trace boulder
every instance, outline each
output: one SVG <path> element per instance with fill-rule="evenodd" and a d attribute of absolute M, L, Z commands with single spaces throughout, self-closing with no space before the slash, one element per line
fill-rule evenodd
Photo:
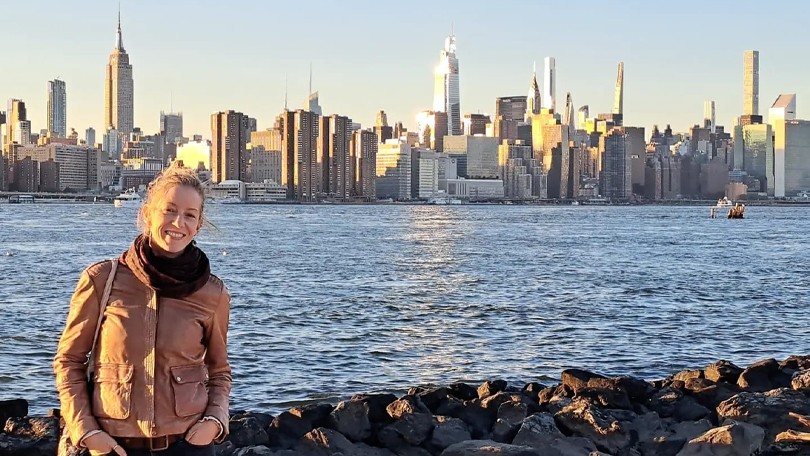
<path fill-rule="evenodd" d="M 554 415 L 556 423 L 566 434 L 585 437 L 593 441 L 598 449 L 614 454 L 624 451 L 628 448 L 631 442 L 630 434 L 619 421 L 609 414 L 581 400 L 574 400 L 572 403 Z"/>
<path fill-rule="evenodd" d="M 765 432 L 761 427 L 746 423 L 735 423 L 712 429 L 687 443 L 677 456 L 745 456 L 758 454 L 763 444 Z"/>
<path fill-rule="evenodd" d="M 477 392 L 479 400 L 485 398 L 506 390 L 507 386 L 507 382 L 503 380 L 498 380 L 490 381 L 488 380 L 478 387 Z"/>
<path fill-rule="evenodd" d="M 407 395 L 389 404 L 386 408 L 388 415 L 395 420 L 396 420 L 407 414 L 420 413 L 425 413 L 430 414 L 431 412 L 421 401 L 417 396 Z"/>
<path fill-rule="evenodd" d="M 607 377 L 581 369 L 566 369 L 561 372 L 561 382 L 575 392 L 581 388 L 587 386 L 589 380 L 594 379 L 606 379 Z"/>
<path fill-rule="evenodd" d="M 351 398 L 351 400 L 361 400 L 369 405 L 369 420 L 373 423 L 389 423 L 393 421 L 387 411 L 389 405 L 397 400 L 396 396 L 392 394 L 384 394 L 374 394 L 356 395 Z"/>
<path fill-rule="evenodd" d="M 266 430 L 268 437 L 270 447 L 279 447 L 283 449 L 288 449 L 293 447 L 301 438 L 312 430 L 312 426 L 309 421 L 288 411 L 286 411 L 276 416 Z"/>
<path fill-rule="evenodd" d="M 408 390 L 408 395 L 413 395 L 418 397 L 432 413 L 435 413 L 440 404 L 447 400 L 450 391 L 445 387 L 415 387 Z"/>
<path fill-rule="evenodd" d="M 235 449 L 231 454 L 234 456 L 275 456 L 278 454 L 266 446 L 260 445 L 262 446 L 250 446 L 242 448 Z"/>
<path fill-rule="evenodd" d="M 238 420 L 249 417 L 254 417 L 262 428 L 267 428 L 271 424 L 274 417 L 273 415 L 267 413 L 255 412 L 241 412 L 230 416 L 230 421 Z"/>
<path fill-rule="evenodd" d="M 747 392 L 740 393 L 720 404 L 717 409 L 718 417 L 722 419 L 726 419 L 753 424 L 766 429 L 766 438 L 768 442 L 772 442 L 776 435 L 788 429 L 796 426 L 796 421 L 789 414 L 793 412 L 802 415 L 810 415 L 810 397 L 805 392 L 782 388 L 763 393 Z"/>
<path fill-rule="evenodd" d="M 28 415 L 28 410 L 29 408 L 28 401 L 24 399 L 14 399 L 10 400 L 0 400 L 0 426 L 3 426 L 8 418 L 22 418 Z"/>
<path fill-rule="evenodd" d="M 581 398 L 596 406 L 614 409 L 623 409 L 632 410 L 633 406 L 628 395 L 624 389 L 617 387 L 597 387 L 585 386 L 576 391 L 575 398 Z"/>
<path fill-rule="evenodd" d="M 810 369 L 810 355 L 802 356 L 798 356 L 794 355 L 787 358 L 780 363 L 780 369 L 791 369 L 795 371 L 804 370 Z"/>
<path fill-rule="evenodd" d="M 546 387 L 545 385 L 535 382 L 530 382 L 523 386 L 522 390 L 526 396 L 537 398 L 540 391 L 544 390 Z"/>
<path fill-rule="evenodd" d="M 710 410 L 714 410 L 722 402 L 732 397 L 741 391 L 735 384 L 725 383 L 717 383 L 708 379 L 694 379 L 684 382 L 683 391 L 697 400 L 702 405 Z"/>
<path fill-rule="evenodd" d="M 487 410 L 483 409 L 478 401 L 462 401 L 453 397 L 449 397 L 447 402 L 441 405 L 437 410 L 437 414 L 461 419 L 468 425 L 473 438 L 480 438 L 489 433 L 496 418 L 496 414 L 491 413 Z"/>
<path fill-rule="evenodd" d="M 317 428 L 304 435 L 296 445 L 294 450 L 299 453 L 313 456 L 320 455 L 356 455 L 354 444 L 339 432 L 335 430 L 324 428 Z"/>
<path fill-rule="evenodd" d="M 524 419 L 528 416 L 528 405 L 523 403 L 510 401 L 502 403 L 497 412 L 497 418 L 492 429 L 492 439 L 498 442 L 507 443 L 511 443 L 522 424 Z"/>
<path fill-rule="evenodd" d="M 798 372 L 794 374 L 791 380 L 791 385 L 794 390 L 810 390 L 810 369 L 806 369 Z"/>
<path fill-rule="evenodd" d="M 22 418 L 12 417 L 7 419 L 3 430 L 6 434 L 17 437 L 24 437 L 34 439 L 42 439 L 56 441 L 59 439 L 59 419 L 55 417 L 26 417 Z"/>
<path fill-rule="evenodd" d="M 540 452 L 530 447 L 495 442 L 491 440 L 470 440 L 468 441 L 460 442 L 450 446 L 441 453 L 441 456 L 489 456 L 493 455 L 502 456 L 543 456 Z"/>
<path fill-rule="evenodd" d="M 724 360 L 720 360 L 708 366 L 704 370 L 704 377 L 709 380 L 718 383 L 723 383 L 736 384 L 740 375 L 743 371 L 743 369 L 728 361 Z"/>
<path fill-rule="evenodd" d="M 309 423 L 311 428 L 322 427 L 326 425 L 329 421 L 331 413 L 334 407 L 333 405 L 326 403 L 321 403 L 317 404 L 309 404 L 290 408 L 289 413 L 304 420 Z"/>
<path fill-rule="evenodd" d="M 421 444 L 430 437 L 434 427 L 433 416 L 429 413 L 416 412 L 403 415 L 393 423 L 386 427 L 394 431 L 401 436 L 403 440 L 412 446 L 417 446 Z"/>
<path fill-rule="evenodd" d="M 459 399 L 466 401 L 472 400 L 478 398 L 478 393 L 477 389 L 471 386 L 464 383 L 457 382 L 452 384 L 447 387 L 449 394 Z"/>
<path fill-rule="evenodd" d="M 242 417 L 230 420 L 229 425 L 230 434 L 228 438 L 236 447 L 259 446 L 265 446 L 270 444 L 270 440 L 267 432 L 256 417 L 241 415 Z"/>
<path fill-rule="evenodd" d="M 493 395 L 488 396 L 480 400 L 480 404 L 481 408 L 490 412 L 494 418 L 495 418 L 501 405 L 507 402 L 521 402 L 523 398 L 521 394 L 500 392 Z"/>
<path fill-rule="evenodd" d="M 672 380 L 678 380 L 686 382 L 688 380 L 704 378 L 704 374 L 703 370 L 685 370 L 677 373 L 672 376 Z"/>
<path fill-rule="evenodd" d="M 353 442 L 360 442 L 370 437 L 372 432 L 371 423 L 369 417 L 369 407 L 368 403 L 358 399 L 343 401 L 337 404 L 330 414 L 330 427 L 336 430 Z"/>
<path fill-rule="evenodd" d="M 431 437 L 428 441 L 426 446 L 431 452 L 438 453 L 452 445 L 464 441 L 471 440 L 472 438 L 468 425 L 460 419 L 451 417 L 441 416 L 436 416 L 434 419 L 434 428 Z"/>
<path fill-rule="evenodd" d="M 779 364 L 775 359 L 766 359 L 753 364 L 749 366 L 741 373 L 737 383 L 739 387 L 747 391 L 758 392 L 765 392 L 777 388 L 790 387 L 790 375 L 781 371 Z"/>
<path fill-rule="evenodd" d="M 711 415 L 711 410 L 700 404 L 695 398 L 687 396 L 681 391 L 674 388 L 679 385 L 682 389 L 684 384 L 681 381 L 680 385 L 673 384 L 674 387 L 664 388 L 654 394 L 650 401 L 649 408 L 657 413 L 664 418 L 671 417 L 679 421 L 694 421 L 705 417 Z"/>

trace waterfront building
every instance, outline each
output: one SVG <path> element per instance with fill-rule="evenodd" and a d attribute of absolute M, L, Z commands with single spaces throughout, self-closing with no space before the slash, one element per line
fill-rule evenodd
<path fill-rule="evenodd" d="M 161 159 L 150 157 L 144 157 L 140 158 L 130 158 L 122 160 L 121 179 L 122 187 L 125 189 L 133 188 L 139 191 L 146 188 L 151 181 L 163 170 L 163 163 Z"/>
<path fill-rule="evenodd" d="M 630 155 L 627 146 L 627 135 L 620 128 L 615 128 L 600 137 L 599 144 L 601 159 L 601 170 L 599 178 L 601 196 L 610 199 L 628 199 L 632 194 L 632 172 Z"/>
<path fill-rule="evenodd" d="M 230 111 L 219 112 L 211 115 L 212 142 L 211 151 L 211 166 L 213 182 L 220 182 L 228 180 L 246 180 L 248 156 L 247 151 L 248 133 L 248 117 L 240 112 Z"/>
<path fill-rule="evenodd" d="M 484 114 L 465 114 L 462 123 L 463 123 L 462 134 L 475 136 L 476 135 L 486 135 L 486 130 L 487 124 L 491 124 L 491 120 L 489 116 Z"/>
<path fill-rule="evenodd" d="M 433 111 L 447 113 L 447 132 L 451 135 L 458 135 L 462 134 L 459 82 L 459 66 L 456 54 L 456 36 L 452 33 L 446 38 L 444 47 L 441 52 L 439 62 L 434 72 L 435 77 Z"/>
<path fill-rule="evenodd" d="M 444 142 L 444 153 L 459 160 L 460 167 L 459 176 L 474 179 L 491 179 L 498 178 L 498 157 L 499 139 L 492 137 L 461 135 L 459 136 L 446 136 Z"/>
<path fill-rule="evenodd" d="M 87 146 L 94 147 L 96 146 L 96 132 L 94 128 L 90 127 L 85 130 L 85 143 Z"/>
<path fill-rule="evenodd" d="M 379 145 L 376 161 L 376 197 L 382 199 L 390 198 L 394 200 L 405 200 L 410 199 L 411 191 L 411 146 L 395 139 Z"/>
<path fill-rule="evenodd" d="M 352 140 L 353 155 L 356 161 L 356 166 L 355 196 L 372 201 L 376 198 L 376 159 L 380 141 L 374 131 L 364 130 L 353 131 L 353 142 Z"/>
<path fill-rule="evenodd" d="M 498 179 L 469 179 L 460 178 L 456 179 L 447 179 L 447 194 L 454 197 L 474 201 L 485 201 L 497 199 L 502 199 L 504 196 L 504 184 L 502 180 Z"/>
<path fill-rule="evenodd" d="M 351 127 L 352 121 L 348 117 L 337 115 L 319 117 L 319 122 L 317 146 L 318 167 L 320 171 L 318 188 L 319 192 L 329 197 L 347 200 L 351 195 L 354 184 L 354 165 L 351 158 L 352 154 L 350 143 L 352 132 Z"/>
<path fill-rule="evenodd" d="M 810 191 L 810 121 L 793 119 L 776 119 L 773 127 L 774 133 L 774 197 L 793 197 L 800 193 Z"/>
<path fill-rule="evenodd" d="M 319 115 L 310 111 L 301 110 L 291 111 L 286 110 L 277 118 L 275 129 L 280 132 L 282 147 L 282 167 L 281 184 L 287 188 L 287 199 L 296 199 L 300 201 L 315 201 L 318 189 L 318 170 L 317 147 L 319 120 Z"/>
<path fill-rule="evenodd" d="M 48 81 L 47 90 L 48 94 L 47 115 L 47 128 L 49 135 L 63 138 L 67 136 L 66 109 L 66 87 L 65 82 L 58 79 Z"/>
<path fill-rule="evenodd" d="M 13 174 L 14 178 L 13 187 L 14 191 L 31 193 L 39 191 L 39 163 L 31 158 L 30 156 L 26 156 L 15 161 L 13 168 Z"/>
<path fill-rule="evenodd" d="M 734 167 L 744 171 L 750 176 L 759 180 L 760 188 L 749 188 L 749 190 L 757 192 L 765 192 L 770 196 L 774 196 L 775 189 L 774 172 L 774 156 L 773 127 L 768 124 L 749 124 L 735 126 L 734 133 Z"/>
<path fill-rule="evenodd" d="M 121 28 L 120 11 L 119 14 L 115 48 L 110 55 L 108 64 L 106 68 L 105 91 L 105 127 L 108 131 L 114 128 L 120 135 L 127 135 L 133 131 L 134 127 L 134 85 L 132 73 L 132 69 L 127 52 L 124 48 Z"/>
<path fill-rule="evenodd" d="M 527 96 L 496 97 L 495 117 L 493 121 L 493 136 L 498 138 L 500 142 L 505 139 L 510 139 L 515 140 L 520 139 L 518 135 L 518 126 L 525 121 L 528 107 Z M 536 97 L 539 101 L 539 92 Z"/>
<path fill-rule="evenodd" d="M 416 199 L 426 199 L 435 195 L 439 190 L 439 163 L 438 158 L 440 154 L 429 149 L 417 148 L 411 148 L 411 198 Z"/>
<path fill-rule="evenodd" d="M 121 184 L 122 164 L 116 160 L 112 162 L 103 162 L 99 164 L 98 178 L 101 189 L 113 191 L 120 191 L 124 189 Z"/>
<path fill-rule="evenodd" d="M 59 191 L 60 187 L 60 179 L 59 174 L 60 168 L 59 163 L 52 159 L 50 159 L 39 163 L 39 191 L 54 193 Z"/>
<path fill-rule="evenodd" d="M 543 107 L 544 107 L 552 111 L 556 111 L 556 74 L 555 57 L 546 57 L 544 60 L 544 75 L 543 98 Z"/>
<path fill-rule="evenodd" d="M 744 52 L 744 75 L 743 85 L 744 89 L 743 110 L 743 114 L 749 116 L 759 116 L 759 51 L 755 50 L 748 50 Z"/>
<path fill-rule="evenodd" d="M 266 150 L 262 145 L 250 145 L 252 146 L 248 149 L 250 158 L 248 166 L 248 170 L 249 182 L 255 183 L 259 183 L 267 181 L 280 182 L 281 178 L 281 150 Z"/>
<path fill-rule="evenodd" d="M 99 187 L 98 168 L 101 161 L 101 151 L 91 147 L 54 143 L 42 146 L 17 147 L 16 154 L 19 159 L 28 157 L 40 163 L 52 160 L 59 165 L 59 192 L 68 189 L 75 191 L 94 190 Z"/>
<path fill-rule="evenodd" d="M 444 148 L 443 143 L 445 138 L 448 134 L 448 113 L 439 111 L 423 111 L 417 115 L 417 127 L 419 144 L 423 147 L 432 149 L 438 152 L 442 152 Z M 396 140 L 400 138 L 393 138 Z"/>
<path fill-rule="evenodd" d="M 162 111 L 160 113 L 160 135 L 164 137 L 165 142 L 168 144 L 173 144 L 184 137 L 183 134 L 183 113 L 166 113 Z"/>
<path fill-rule="evenodd" d="M 3 150 L 10 158 L 11 144 L 15 142 L 24 146 L 19 140 L 22 136 L 19 131 L 21 127 L 20 122 L 27 122 L 27 113 L 25 104 L 22 100 L 16 99 L 9 99 L 5 119 L 6 131 L 3 146 Z M 30 123 L 29 125 L 29 136 L 30 134 Z"/>

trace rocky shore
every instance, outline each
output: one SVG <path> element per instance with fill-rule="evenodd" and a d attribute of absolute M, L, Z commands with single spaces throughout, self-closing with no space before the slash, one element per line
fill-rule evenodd
<path fill-rule="evenodd" d="M 217 456 L 284 456 L 307 455 L 381 456 L 453 456 L 470 455 L 545 456 L 634 455 L 643 456 L 810 455 L 810 356 L 792 356 L 780 362 L 770 358 L 742 368 L 723 360 L 699 370 L 684 370 L 664 379 L 650 382 L 632 377 L 609 377 L 575 368 L 563 371 L 558 385 L 510 385 L 502 380 L 492 380 L 479 385 L 456 383 L 445 386 L 416 386 L 400 399 L 391 394 L 358 395 L 337 404 L 315 404 L 293 408 L 276 416 L 256 411 L 232 411 L 229 440 L 217 446 Z M 26 400 L 0 401 L 0 455 L 55 455 L 59 429 L 58 409 L 43 417 L 29 417 Z"/>

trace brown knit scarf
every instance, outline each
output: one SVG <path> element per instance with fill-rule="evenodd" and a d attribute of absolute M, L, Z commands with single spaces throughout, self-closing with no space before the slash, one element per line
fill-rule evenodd
<path fill-rule="evenodd" d="M 210 276 L 210 264 L 206 255 L 196 246 L 196 242 L 192 241 L 179 257 L 173 258 L 159 256 L 154 253 L 149 245 L 149 237 L 140 234 L 134 241 L 128 250 L 121 255 L 120 261 L 130 269 L 141 282 L 155 290 L 159 295 L 174 298 L 182 298 L 192 294 L 202 288 L 207 282 Z"/>

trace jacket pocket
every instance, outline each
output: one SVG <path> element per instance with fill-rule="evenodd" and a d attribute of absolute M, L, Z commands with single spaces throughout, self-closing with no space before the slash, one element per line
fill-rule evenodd
<path fill-rule="evenodd" d="M 125 419 L 129 417 L 131 409 L 131 401 L 133 366 L 125 364 L 98 364 L 94 374 L 93 411 L 94 415 L 100 418 Z"/>
<path fill-rule="evenodd" d="M 177 416 L 188 416 L 200 414 L 204 412 L 208 404 L 208 392 L 206 384 L 208 379 L 208 375 L 205 366 L 201 365 L 192 365 L 188 366 L 178 366 L 170 368 L 172 379 L 172 387 L 174 392 L 175 410 Z"/>

